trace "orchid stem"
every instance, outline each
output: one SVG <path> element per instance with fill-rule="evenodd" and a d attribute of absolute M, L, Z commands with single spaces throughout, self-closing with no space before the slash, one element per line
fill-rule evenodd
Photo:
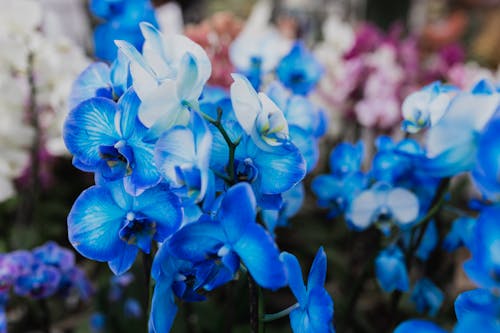
<path fill-rule="evenodd" d="M 248 274 L 249 295 L 250 311 L 250 325 L 252 333 L 264 333 L 263 308 L 263 300 L 261 288 L 257 285 L 254 279 Z"/>
<path fill-rule="evenodd" d="M 143 252 L 142 255 L 143 263 L 143 267 L 145 283 L 146 288 L 145 303 L 146 314 L 149 314 L 150 310 L 153 290 L 153 286 L 151 282 L 152 257 L 151 253 L 148 254 Z M 146 315 L 146 318 L 148 318 L 148 315 Z M 146 325 L 148 324 L 147 322 Z"/>
<path fill-rule="evenodd" d="M 270 314 L 265 314 L 263 318 L 263 321 L 266 322 L 270 322 L 284 317 L 290 314 L 291 312 L 299 307 L 299 305 L 300 304 L 296 303 L 283 310 L 276 313 Z"/>

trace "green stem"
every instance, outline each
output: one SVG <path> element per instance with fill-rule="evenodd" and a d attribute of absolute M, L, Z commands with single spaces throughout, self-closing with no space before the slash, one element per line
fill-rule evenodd
<path fill-rule="evenodd" d="M 256 283 L 254 279 L 248 274 L 249 297 L 250 315 L 250 321 L 251 333 L 263 333 L 264 331 L 263 313 L 263 309 L 262 292 L 260 287 Z"/>
<path fill-rule="evenodd" d="M 34 73 L 34 53 L 30 52 L 28 56 L 28 83 L 30 91 L 28 108 L 27 110 L 31 125 L 34 130 L 34 134 L 30 149 L 30 172 L 28 180 L 27 187 L 24 191 L 24 195 L 21 196 L 21 200 L 17 214 L 17 219 L 20 224 L 31 224 L 34 218 L 38 199 L 38 195 L 40 184 L 39 174 L 40 170 L 39 150 L 40 151 L 41 132 L 37 104 L 36 100 L 37 92 Z"/>
<path fill-rule="evenodd" d="M 145 305 L 144 307 L 146 310 L 146 314 L 149 314 L 151 305 L 152 295 L 154 288 L 152 283 L 151 282 L 152 257 L 151 253 L 147 254 L 143 252 L 142 253 L 143 265 L 143 269 L 146 289 L 145 302 L 144 300 Z M 146 315 L 146 320 L 148 319 L 148 315 Z M 145 324 L 148 325 L 148 323 Z"/>
<path fill-rule="evenodd" d="M 39 304 L 41 308 L 42 314 L 42 323 L 41 321 L 42 331 L 45 333 L 50 333 L 51 331 L 51 322 L 52 318 L 50 309 L 48 304 L 47 299 L 39 299 Z"/>
<path fill-rule="evenodd" d="M 411 233 L 409 250 L 405 253 L 405 259 L 407 271 L 410 272 L 415 254 L 422 240 L 429 223 L 436 215 L 440 210 L 445 201 L 445 196 L 449 188 L 451 178 L 448 177 L 441 180 L 436 191 L 436 193 L 431 203 L 431 207 L 425 216 L 418 221 L 413 227 L 412 233 Z M 397 309 L 402 296 L 401 291 L 394 291 L 391 296 L 391 312 L 394 313 Z M 416 232 L 419 232 L 416 241 L 414 238 Z"/>
<path fill-rule="evenodd" d="M 227 167 L 227 172 L 230 180 L 234 183 L 235 181 L 235 172 L 234 168 L 235 154 L 236 147 L 238 146 L 239 142 L 233 142 L 229 136 L 227 132 L 222 125 L 219 120 L 215 121 L 211 121 L 211 125 L 212 123 L 219 131 L 223 137 L 227 144 L 229 149 L 229 159 Z"/>
<path fill-rule="evenodd" d="M 276 313 L 270 314 L 265 314 L 263 317 L 263 321 L 266 322 L 270 322 L 279 319 L 288 315 L 294 310 L 298 308 L 300 305 L 297 303 L 294 304 L 283 310 Z"/>
<path fill-rule="evenodd" d="M 416 242 L 413 242 L 413 233 L 411 238 L 409 255 L 411 260 L 414 253 L 420 244 L 422 240 L 425 233 L 425 230 L 430 222 L 440 210 L 442 206 L 445 201 L 445 196 L 448 190 L 451 178 L 445 178 L 440 181 L 436 194 L 431 204 L 431 208 L 424 217 L 417 222 L 413 227 L 414 229 L 420 227 L 421 232 L 418 235 Z"/>

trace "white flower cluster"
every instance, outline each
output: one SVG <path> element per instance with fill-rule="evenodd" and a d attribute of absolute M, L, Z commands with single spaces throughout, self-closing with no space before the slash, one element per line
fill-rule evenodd
<path fill-rule="evenodd" d="M 29 163 L 31 147 L 35 139 L 53 155 L 62 155 L 65 151 L 61 136 L 62 123 L 67 113 L 67 101 L 72 82 L 89 62 L 82 48 L 66 37 L 62 26 L 59 34 L 52 33 L 58 17 L 50 13 L 50 7 L 42 7 L 41 1 L 29 0 L 17 0 L 4 3 L 0 12 L 0 46 L 2 50 L 0 57 L 0 148 L 2 155 L 0 162 L 0 203 L 15 194 L 13 180 L 20 176 Z M 40 137 L 35 137 L 36 130 L 33 126 L 33 117 L 37 117 L 40 128 Z M 51 34 L 44 33 L 44 25 L 50 25 Z"/>

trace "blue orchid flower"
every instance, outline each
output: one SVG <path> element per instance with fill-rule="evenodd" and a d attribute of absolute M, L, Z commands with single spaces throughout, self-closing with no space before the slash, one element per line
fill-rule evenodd
<path fill-rule="evenodd" d="M 200 201 L 204 198 L 209 182 L 209 169 L 210 155 L 212 140 L 212 135 L 205 121 L 198 113 L 193 111 L 191 115 L 191 122 L 190 127 L 176 126 L 164 133 L 158 140 L 155 147 L 155 164 L 162 175 L 169 183 L 174 188 L 184 188 L 185 193 L 184 197 L 191 198 L 196 202 Z"/>
<path fill-rule="evenodd" d="M 18 295 L 38 299 L 45 298 L 55 294 L 58 290 L 61 279 L 61 274 L 59 270 L 53 267 L 36 262 L 30 267 L 29 273 L 20 275 L 16 280 L 14 288 L 14 292 Z"/>
<path fill-rule="evenodd" d="M 324 69 L 307 48 L 303 42 L 297 41 L 287 55 L 281 60 L 276 69 L 276 73 L 281 82 L 288 88 L 292 90 L 294 94 L 307 95 L 316 85 L 323 74 Z"/>
<path fill-rule="evenodd" d="M 124 94 L 131 84 L 131 80 L 129 72 L 129 62 L 122 52 L 118 51 L 117 57 L 110 66 L 102 62 L 95 62 L 91 64 L 84 70 L 80 74 L 73 82 L 69 98 L 69 110 L 73 109 L 82 102 L 93 97 L 101 97 L 116 100 Z"/>
<path fill-rule="evenodd" d="M 500 206 L 492 206 L 483 210 L 476 222 L 470 245 L 467 244 L 473 257 L 464 263 L 464 270 L 469 278 L 478 285 L 484 288 L 491 288 L 500 286 L 500 248 L 498 240 L 500 236 L 500 226 L 498 223 L 498 217 L 500 213 Z"/>
<path fill-rule="evenodd" d="M 497 142 L 498 142 L 500 127 L 500 102 L 499 107 L 487 124 L 481 133 L 478 141 L 478 145 L 475 168 L 472 171 L 473 181 L 476 186 L 484 196 L 486 198 L 492 201 L 500 202 L 500 150 Z"/>
<path fill-rule="evenodd" d="M 409 290 L 409 281 L 408 272 L 406 268 L 404 255 L 398 246 L 392 245 L 380 252 L 375 260 L 375 272 L 377 281 L 382 289 L 386 292 L 391 292 L 395 290 L 398 290 L 403 292 Z"/>
<path fill-rule="evenodd" d="M 288 124 L 283 113 L 271 99 L 263 93 L 257 93 L 248 80 L 243 76 L 239 74 L 232 74 L 234 81 L 230 88 L 231 92 L 231 99 L 235 116 L 245 133 L 250 136 L 256 145 L 262 150 L 269 151 L 273 148 L 282 145 L 289 140 L 289 135 Z"/>
<path fill-rule="evenodd" d="M 142 49 L 144 39 L 138 26 L 141 21 L 145 21 L 157 27 L 158 25 L 155 15 L 154 8 L 149 0 L 136 0 L 132 1 L 120 0 L 91 0 L 89 6 L 91 13 L 107 21 L 96 26 L 94 33 L 94 45 L 96 57 L 104 60 L 111 61 L 116 57 L 117 48 L 113 42 L 115 40 L 126 40 L 140 50 Z"/>
<path fill-rule="evenodd" d="M 312 103 L 310 99 L 301 95 L 293 95 L 278 81 L 273 81 L 266 87 L 266 93 L 271 100 L 282 110 L 289 126 L 297 126 L 317 138 L 323 136 L 326 130 L 327 124 L 326 116 L 323 110 Z"/>
<path fill-rule="evenodd" d="M 480 133 L 494 113 L 500 103 L 500 95 L 488 81 L 482 80 L 475 85 L 470 92 L 460 92 L 450 104 L 446 113 L 437 124 L 429 129 L 426 136 L 426 157 L 420 162 L 420 169 L 430 175 L 436 177 L 446 177 L 471 170 L 474 166 L 477 153 L 477 144 Z"/>
<path fill-rule="evenodd" d="M 447 333 L 447 331 L 441 328 L 435 324 L 429 321 L 425 320 L 415 319 L 405 321 L 397 326 L 393 333 Z"/>
<path fill-rule="evenodd" d="M 355 228 L 359 230 L 365 229 L 377 221 L 382 231 L 387 231 L 391 224 L 395 224 L 403 227 L 416 220 L 419 214 L 419 200 L 413 193 L 403 188 L 397 187 L 394 188 L 386 183 L 376 183 L 369 189 L 362 192 L 354 198 L 346 215 L 349 223 Z"/>
<path fill-rule="evenodd" d="M 415 133 L 424 128 L 434 126 L 444 115 L 448 109 L 448 106 L 459 89 L 456 87 L 448 85 L 443 85 L 440 81 L 436 81 L 424 87 L 419 91 L 413 93 L 407 96 L 403 102 L 402 109 L 403 115 L 402 130 L 406 131 L 410 133 Z"/>
<path fill-rule="evenodd" d="M 131 62 L 130 67 L 134 89 L 142 102 L 138 114 L 139 119 L 147 128 L 151 128 L 151 137 L 157 137 L 163 132 L 176 125 L 186 125 L 189 121 L 189 109 L 199 110 L 198 100 L 211 73 L 211 64 L 206 52 L 198 45 L 183 35 L 162 35 L 153 25 L 142 22 L 140 27 L 145 39 L 143 54 L 127 42 L 119 40 L 115 42 Z"/>
<path fill-rule="evenodd" d="M 198 292 L 202 289 L 209 291 L 228 282 L 233 279 L 233 273 L 237 268 L 239 264 L 237 257 L 230 255 L 225 256 L 220 263 L 206 258 L 196 262 L 181 259 L 174 255 L 171 238 L 162 244 L 154 259 L 151 274 L 155 282 L 155 286 L 151 304 L 151 311 L 149 321 L 149 333 L 169 332 L 174 321 L 178 308 L 175 302 L 176 296 L 182 300 L 192 302 L 205 300 L 205 297 Z"/>
<path fill-rule="evenodd" d="M 150 252 L 152 241 L 162 242 L 179 228 L 182 218 L 182 214 L 180 201 L 165 184 L 160 184 L 143 192 L 137 196 L 132 196 L 125 191 L 123 183 L 118 181 L 93 186 L 82 192 L 75 202 L 68 216 L 68 231 L 69 239 L 74 248 L 84 256 L 90 259 L 103 262 L 107 261 L 112 271 L 116 274 L 122 274 L 130 268 L 134 261 L 139 249 L 146 253 Z"/>
<path fill-rule="evenodd" d="M 413 288 L 411 295 L 411 299 L 416 305 L 417 311 L 421 313 L 427 312 L 431 316 L 435 316 L 439 310 L 444 300 L 444 294 L 430 279 L 426 278 L 422 278 L 416 282 Z"/>
<path fill-rule="evenodd" d="M 75 258 L 73 252 L 65 248 L 61 247 L 56 243 L 51 240 L 43 245 L 36 248 L 32 251 L 35 259 L 41 262 L 46 265 L 49 265 L 58 268 L 63 271 L 74 267 L 75 263 Z"/>
<path fill-rule="evenodd" d="M 260 207 L 266 209 L 280 209 L 282 203 L 281 194 L 296 185 L 304 178 L 306 171 L 306 163 L 298 148 L 291 142 L 284 142 L 274 147 L 270 150 L 262 150 L 255 143 L 252 138 L 244 133 L 238 123 L 227 121 L 222 121 L 222 125 L 233 143 L 238 142 L 234 155 L 233 173 L 235 177 L 232 182 L 247 182 L 251 184 Z M 210 167 L 220 174 L 227 173 L 229 167 L 229 148 L 223 136 L 215 126 L 210 125 L 213 137 Z"/>
<path fill-rule="evenodd" d="M 311 187 L 312 191 L 316 195 L 319 207 L 330 208 L 329 217 L 334 217 L 347 211 L 354 197 L 360 193 L 366 187 L 367 179 L 365 175 L 360 171 L 363 157 L 363 146 L 361 141 L 354 145 L 349 143 L 341 143 L 332 150 L 329 157 L 329 161 L 330 173 L 317 176 L 313 180 Z"/>
<path fill-rule="evenodd" d="M 451 229 L 444 239 L 443 242 L 443 248 L 449 252 L 451 252 L 455 250 L 461 246 L 465 246 L 470 247 L 473 241 L 474 230 L 476 219 L 469 217 L 461 217 L 451 222 L 453 223 Z"/>
<path fill-rule="evenodd" d="M 286 278 L 284 268 L 279 259 L 278 249 L 271 236 L 263 227 L 256 223 L 256 202 L 254 194 L 249 184 L 243 182 L 233 186 L 225 193 L 220 201 L 220 207 L 212 219 L 202 218 L 197 222 L 186 225 L 174 234 L 169 241 L 169 245 L 173 254 L 181 259 L 199 263 L 207 258 L 215 258 L 224 262 L 229 259 L 234 272 L 239 267 L 234 265 L 234 258 L 241 260 L 257 283 L 264 288 L 275 289 L 282 287 L 286 284 Z"/>
<path fill-rule="evenodd" d="M 319 157 L 319 153 L 318 138 L 325 134 L 327 125 L 327 121 L 323 111 L 317 107 L 306 97 L 299 95 L 291 95 L 281 83 L 275 81 L 270 84 L 266 90 L 269 97 L 283 112 L 289 127 L 289 135 L 292 141 L 299 149 L 306 160 L 307 172 L 312 171 L 316 165 Z"/>
<path fill-rule="evenodd" d="M 89 99 L 81 103 L 69 113 L 64 124 L 63 137 L 68 150 L 74 155 L 73 164 L 82 170 L 96 172 L 97 180 L 110 181 L 123 178 L 126 188 L 130 193 L 137 194 L 141 191 L 158 183 L 161 178 L 157 168 L 152 168 L 154 144 L 143 140 L 148 130 L 137 120 L 137 112 L 141 102 L 131 88 L 117 103 L 105 98 L 99 97 Z"/>
<path fill-rule="evenodd" d="M 334 175 L 342 177 L 353 173 L 360 172 L 363 159 L 364 147 L 362 141 L 357 142 L 359 143 L 353 144 L 344 142 L 337 145 L 331 152 L 329 156 L 329 163 L 330 173 Z"/>
<path fill-rule="evenodd" d="M 373 159 L 371 173 L 372 177 L 379 181 L 383 181 L 394 185 L 413 176 L 416 172 L 418 166 L 424 153 L 418 142 L 412 139 L 404 139 L 397 143 L 395 143 L 389 136 L 379 136 L 375 142 L 377 148 L 377 152 Z"/>
<path fill-rule="evenodd" d="M 327 262 L 326 255 L 322 247 L 318 251 L 311 266 L 308 277 L 307 287 L 304 285 L 302 272 L 297 258 L 291 254 L 283 251 L 280 256 L 286 267 L 289 287 L 296 298 L 298 302 L 296 308 L 290 312 L 290 322 L 293 333 L 331 333 L 335 332 L 333 325 L 334 305 L 332 299 L 324 286 L 326 277 Z"/>

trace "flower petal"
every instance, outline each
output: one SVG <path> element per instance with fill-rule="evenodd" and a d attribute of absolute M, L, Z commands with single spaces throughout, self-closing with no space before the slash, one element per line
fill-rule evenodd
<path fill-rule="evenodd" d="M 274 147 L 272 151 L 258 151 L 255 157 L 255 162 L 261 175 L 261 180 L 260 191 L 265 194 L 279 194 L 288 190 L 298 183 L 304 178 L 306 171 L 306 164 L 302 155 L 297 147 L 291 143 L 287 143 L 280 146 Z"/>
<path fill-rule="evenodd" d="M 325 284 L 327 267 L 327 261 L 326 254 L 323 248 L 324 247 L 320 247 L 317 252 L 314 260 L 311 266 L 308 278 L 308 290 L 315 287 L 319 287 L 323 288 Z"/>
<path fill-rule="evenodd" d="M 84 256 L 90 259 L 100 261 L 110 261 L 120 255 L 124 248 L 125 244 L 119 237 L 118 233 L 126 212 L 119 208 L 113 199 L 109 190 L 101 186 L 93 186 L 81 193 L 75 202 L 68 216 L 68 229 L 69 239 L 74 248 Z"/>
<path fill-rule="evenodd" d="M 234 81 L 231 85 L 230 91 L 231 93 L 231 99 L 235 115 L 239 123 L 247 134 L 251 134 L 254 127 L 257 116 L 261 111 L 261 105 L 257 94 L 248 79 L 242 75 L 238 74 L 232 74 Z"/>
<path fill-rule="evenodd" d="M 207 259 L 207 255 L 215 255 L 226 241 L 225 236 L 220 224 L 212 221 L 190 223 L 179 230 L 169 239 L 168 244 L 170 252 L 181 259 L 188 260 L 194 262 L 200 262 Z"/>
<path fill-rule="evenodd" d="M 255 223 L 248 226 L 243 234 L 236 243 L 232 245 L 233 248 L 247 268 L 251 275 L 260 286 L 270 289 L 277 289 L 286 285 L 287 280 L 284 266 L 279 257 L 279 251 L 270 234 L 266 232 L 263 227 Z"/>
<path fill-rule="evenodd" d="M 124 273 L 130 269 L 134 262 L 137 255 L 139 249 L 137 246 L 129 245 L 127 244 L 116 258 L 115 258 L 107 263 L 115 275 L 120 275 Z"/>
<path fill-rule="evenodd" d="M 390 208 L 393 215 L 399 224 L 407 224 L 414 221 L 418 217 L 419 211 L 419 203 L 418 199 L 415 194 L 405 189 L 401 188 L 393 188 L 389 193 L 387 197 L 387 204 Z"/>
<path fill-rule="evenodd" d="M 169 188 L 166 184 L 160 184 L 145 191 L 139 196 L 135 197 L 134 206 L 134 210 L 139 211 L 146 216 L 157 223 L 156 230 L 157 234 L 154 238 L 161 243 L 163 241 L 180 227 L 182 219 L 181 201 Z"/>
<path fill-rule="evenodd" d="M 110 67 L 106 64 L 101 62 L 97 62 L 89 65 L 77 78 L 73 83 L 69 99 L 69 103 L 68 107 L 70 110 L 76 107 L 80 103 L 93 97 L 102 97 L 112 99 L 112 89 L 110 79 Z"/>
<path fill-rule="evenodd" d="M 233 243 L 239 240 L 246 231 L 247 227 L 255 223 L 256 213 L 256 201 L 255 196 L 251 187 L 248 183 L 238 183 L 229 189 L 222 200 L 220 209 L 217 217 L 230 243 Z"/>
<path fill-rule="evenodd" d="M 307 304 L 307 295 L 306 290 L 303 279 L 302 271 L 299 263 L 296 257 L 288 252 L 282 252 L 280 255 L 280 259 L 282 260 L 285 266 L 288 280 L 288 285 L 300 305 L 304 308 Z"/>
<path fill-rule="evenodd" d="M 117 105 L 112 101 L 101 97 L 97 97 L 85 101 L 78 105 L 75 109 L 71 110 L 66 119 L 63 131 L 63 137 L 68 150 L 79 159 L 82 163 L 89 165 L 96 165 L 101 159 L 99 152 L 99 146 L 104 145 L 113 146 L 119 139 L 119 135 L 115 127 L 115 116 L 118 110 Z"/>
<path fill-rule="evenodd" d="M 172 326 L 178 309 L 175 303 L 174 295 L 171 286 L 171 281 L 169 278 L 157 280 L 153 294 L 151 306 L 151 312 L 148 325 L 150 333 L 160 333 L 169 332 Z"/>

